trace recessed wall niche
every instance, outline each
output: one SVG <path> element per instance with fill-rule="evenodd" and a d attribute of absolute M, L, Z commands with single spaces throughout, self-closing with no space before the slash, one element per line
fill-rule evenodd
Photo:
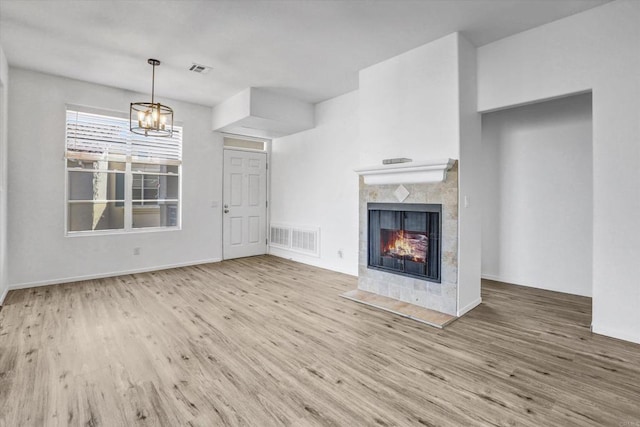
<path fill-rule="evenodd" d="M 591 93 L 587 93 L 484 114 L 482 118 L 483 179 L 482 274 L 484 278 L 591 297 L 592 275 L 591 271 L 592 259 L 593 210 L 592 99 Z"/>

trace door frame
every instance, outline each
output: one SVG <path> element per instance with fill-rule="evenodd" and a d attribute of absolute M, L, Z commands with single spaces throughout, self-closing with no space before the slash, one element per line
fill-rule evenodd
<path fill-rule="evenodd" d="M 271 150 L 271 139 L 258 138 L 226 133 L 222 133 L 223 139 L 222 164 L 222 178 L 220 183 L 221 187 L 221 202 L 219 206 L 220 210 L 220 247 L 221 259 L 225 261 L 224 242 L 224 201 L 225 197 L 224 190 L 224 181 L 225 177 L 224 164 L 224 151 L 239 151 L 259 153 L 266 153 L 266 197 L 267 205 L 265 217 L 265 225 L 266 247 L 265 254 L 270 254 L 270 234 L 269 230 L 271 205 L 270 199 L 271 189 L 271 170 L 270 166 Z M 251 141 L 256 141 L 263 142 L 265 149 L 261 150 L 229 146 L 229 147 L 224 146 L 224 139 L 226 137 Z"/>

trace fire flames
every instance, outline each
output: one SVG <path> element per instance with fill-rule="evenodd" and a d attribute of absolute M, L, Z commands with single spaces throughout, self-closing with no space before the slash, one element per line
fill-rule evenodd
<path fill-rule="evenodd" d="M 425 233 L 413 232 L 402 230 L 393 230 L 383 229 L 381 235 L 381 247 L 383 256 L 388 256 L 425 264 L 427 256 L 428 239 Z"/>

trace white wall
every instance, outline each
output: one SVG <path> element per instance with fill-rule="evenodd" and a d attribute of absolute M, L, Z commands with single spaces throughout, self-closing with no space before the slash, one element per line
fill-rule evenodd
<path fill-rule="evenodd" d="M 273 248 L 270 253 L 352 274 L 357 274 L 358 181 L 353 169 L 382 163 L 383 158 L 407 157 L 416 161 L 443 158 L 458 159 L 463 151 L 466 157 L 459 167 L 461 187 L 469 199 L 479 200 L 479 167 L 474 163 L 480 150 L 480 118 L 476 110 L 476 49 L 457 32 L 360 71 L 360 87 L 358 91 L 325 102 L 317 106 L 317 127 L 313 130 L 274 140 L 271 173 L 272 186 L 271 219 L 273 223 L 287 223 L 322 227 L 322 253 L 320 258 L 308 257 Z M 459 265 L 458 285 L 460 289 L 458 304 L 460 314 L 480 303 L 480 203 L 470 206 L 460 220 L 466 231 L 460 235 L 460 255 L 465 261 Z M 337 250 L 343 250 L 344 259 L 337 258 Z"/>
<path fill-rule="evenodd" d="M 480 167 L 476 161 L 479 156 L 481 135 L 480 119 L 476 107 L 476 49 L 460 33 L 454 33 L 360 71 L 360 96 L 359 125 L 360 167 L 380 164 L 384 158 L 406 157 L 416 161 L 448 158 L 459 159 L 460 194 L 458 257 L 458 291 L 457 312 L 460 316 L 480 303 L 480 220 L 481 216 L 479 188 Z M 464 198 L 472 202 L 465 206 Z"/>
<path fill-rule="evenodd" d="M 8 133 L 7 129 L 8 119 L 8 64 L 2 48 L 0 45 L 0 304 L 1 306 L 8 290 L 7 259 L 7 168 L 8 164 L 7 159 Z"/>
<path fill-rule="evenodd" d="M 458 58 L 457 71 L 458 75 L 459 141 L 459 221 L 458 292 L 457 315 L 461 316 L 481 303 L 481 227 L 482 205 L 481 190 L 482 164 L 478 161 L 481 156 L 481 118 L 477 111 L 477 91 L 476 48 L 463 37 L 458 34 Z"/>
<path fill-rule="evenodd" d="M 220 202 L 222 197 L 222 137 L 211 132 L 211 108 L 170 100 L 165 101 L 174 108 L 176 120 L 183 123 L 182 230 L 101 236 L 64 237 L 64 192 L 65 173 L 63 156 L 65 143 L 65 104 L 85 105 L 96 108 L 126 112 L 132 100 L 145 99 L 149 96 L 122 90 L 20 69 L 11 68 L 11 92 L 9 98 L 11 121 L 9 125 L 9 236 L 9 284 L 13 287 L 69 281 L 89 277 L 114 275 L 123 272 L 151 270 L 169 266 L 213 261 L 221 259 L 221 212 L 211 207 L 213 201 Z M 133 256 L 133 247 L 141 248 L 140 256 Z"/>
<path fill-rule="evenodd" d="M 484 190 L 482 273 L 485 278 L 562 292 L 586 296 L 592 295 L 592 238 L 593 216 L 591 94 L 585 94 L 486 114 L 483 118 L 484 169 L 487 173 Z"/>
<path fill-rule="evenodd" d="M 458 38 L 458 34 L 454 33 L 362 70 L 359 75 L 359 94 L 360 98 L 359 123 L 360 167 L 380 164 L 384 158 L 406 157 L 418 161 L 445 158 L 459 159 Z"/>
<path fill-rule="evenodd" d="M 492 43 L 478 49 L 478 103 L 480 111 L 487 111 L 588 90 L 593 90 L 593 327 L 595 332 L 640 343 L 640 262 L 640 169 L 640 24 L 640 2 L 633 0 L 619 0 Z"/>
<path fill-rule="evenodd" d="M 354 91 L 316 105 L 316 128 L 289 136 L 273 140 L 270 169 L 271 175 L 271 222 L 307 226 L 321 227 L 321 242 L 320 258 L 274 248 L 269 251 L 275 255 L 357 276 L 358 251 L 358 177 L 353 170 L 357 167 L 358 152 L 357 141 L 358 92 Z M 340 249 L 344 255 L 341 259 L 337 253 Z"/>

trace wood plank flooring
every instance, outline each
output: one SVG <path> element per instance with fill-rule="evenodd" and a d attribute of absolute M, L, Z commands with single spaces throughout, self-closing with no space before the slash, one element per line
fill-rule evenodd
<path fill-rule="evenodd" d="M 590 334 L 590 299 L 490 282 L 483 284 L 483 304 L 442 330 L 344 299 L 339 295 L 355 287 L 356 278 L 268 256 L 10 292 L 0 315 L 0 426 L 124 426 L 128 425 L 155 426 L 263 426 L 280 425 L 303 426 L 437 426 L 498 425 L 509 426 L 640 426 L 640 346 Z"/>

